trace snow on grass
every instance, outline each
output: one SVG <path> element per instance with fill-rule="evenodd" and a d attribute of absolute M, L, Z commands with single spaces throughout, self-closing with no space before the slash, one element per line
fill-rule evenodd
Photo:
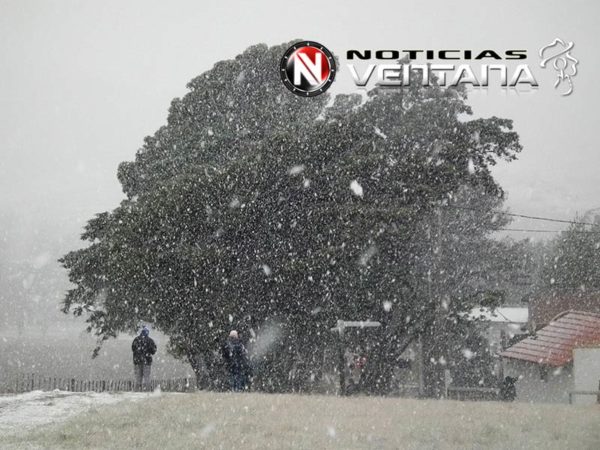
<path fill-rule="evenodd" d="M 0 436 L 35 428 L 44 425 L 60 422 L 96 407 L 113 404 L 125 400 L 138 400 L 148 397 L 148 393 L 121 393 L 69 392 L 56 390 L 50 392 L 38 391 L 6 396 L 0 396 Z"/>
<path fill-rule="evenodd" d="M 600 448 L 600 410 L 597 406 L 535 405 L 520 403 L 442 401 L 368 397 L 341 397 L 310 395 L 282 395 L 247 393 L 240 394 L 201 392 L 185 394 L 166 394 L 137 403 L 124 402 L 99 408 L 53 427 L 47 427 L 7 439 L 3 448 L 92 448 L 96 449 L 133 448 L 185 449 L 190 448 L 296 449 L 355 448 L 408 449 L 434 448 L 439 449 L 505 449 L 542 448 L 546 450 L 572 448 Z"/>

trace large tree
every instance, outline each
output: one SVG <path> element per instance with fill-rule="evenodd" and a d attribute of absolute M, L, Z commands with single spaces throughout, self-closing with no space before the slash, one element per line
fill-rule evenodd
<path fill-rule="evenodd" d="M 493 211 L 501 205 L 503 193 L 489 171 L 499 158 L 513 160 L 520 146 L 510 120 L 495 118 L 470 120 L 465 90 L 422 87 L 418 81 L 403 89 L 369 91 L 368 96 L 346 95 L 300 98 L 285 90 L 277 72 L 278 61 L 288 44 L 275 47 L 253 46 L 233 60 L 221 62 L 189 83 L 189 94 L 172 102 L 166 125 L 145 140 L 134 161 L 121 164 L 118 174 L 126 197 L 118 207 L 89 220 L 82 237 L 90 246 L 67 254 L 62 260 L 75 286 L 65 297 L 64 310 L 87 315 L 89 326 L 102 340 L 137 328 L 141 321 L 150 322 L 170 336 L 170 351 L 188 360 L 197 371 L 206 364 L 213 380 L 219 377 L 211 361 L 217 344 L 231 326 L 254 334 L 267 324 L 280 330 L 271 349 L 285 345 L 277 364 L 264 352 L 262 387 L 284 388 L 291 366 L 302 360 L 308 372 L 317 367 L 324 341 L 338 318 L 382 320 L 389 353 L 433 329 L 481 300 L 481 275 L 470 275 L 478 249 L 490 244 L 486 234 L 504 224 Z"/>
<path fill-rule="evenodd" d="M 547 289 L 561 291 L 600 292 L 600 216 L 597 216 L 593 226 L 582 223 L 577 216 L 574 223 L 551 242 L 549 254 L 546 259 L 542 273 L 541 285 Z"/>

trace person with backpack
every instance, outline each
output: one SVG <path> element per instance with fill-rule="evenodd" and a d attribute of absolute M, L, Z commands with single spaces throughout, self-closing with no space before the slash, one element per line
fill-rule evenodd
<path fill-rule="evenodd" d="M 150 383 L 152 357 L 156 352 L 157 348 L 153 339 L 149 337 L 149 329 L 144 325 L 139 335 L 132 341 L 132 347 L 135 379 L 136 385 L 136 390 L 148 390 Z"/>
<path fill-rule="evenodd" d="M 237 331 L 232 329 L 226 342 L 222 348 L 222 354 L 229 376 L 229 383 L 232 391 L 241 391 L 245 389 L 251 375 L 251 369 L 246 349 L 240 339 Z"/>

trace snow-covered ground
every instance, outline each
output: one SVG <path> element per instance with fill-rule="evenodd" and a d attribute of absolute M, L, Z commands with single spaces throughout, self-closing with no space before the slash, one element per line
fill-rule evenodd
<path fill-rule="evenodd" d="M 16 395 L 0 396 L 0 436 L 25 431 L 38 426 L 56 423 L 99 406 L 113 404 L 125 400 L 137 401 L 157 394 L 127 392 L 121 393 L 72 392 L 55 390 L 50 392 L 36 391 Z"/>

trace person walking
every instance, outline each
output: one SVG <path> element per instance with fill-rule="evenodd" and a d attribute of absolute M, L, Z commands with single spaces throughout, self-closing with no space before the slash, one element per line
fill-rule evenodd
<path fill-rule="evenodd" d="M 232 330 L 226 342 L 222 348 L 222 355 L 226 365 L 229 376 L 229 381 L 231 390 L 236 391 L 241 391 L 245 389 L 250 375 L 250 365 L 245 347 L 241 341 L 236 330 Z"/>
<path fill-rule="evenodd" d="M 151 371 L 152 357 L 156 352 L 157 348 L 153 339 L 149 337 L 149 329 L 144 325 L 139 335 L 132 341 L 132 347 L 135 379 L 136 385 L 136 390 L 149 390 Z"/>

